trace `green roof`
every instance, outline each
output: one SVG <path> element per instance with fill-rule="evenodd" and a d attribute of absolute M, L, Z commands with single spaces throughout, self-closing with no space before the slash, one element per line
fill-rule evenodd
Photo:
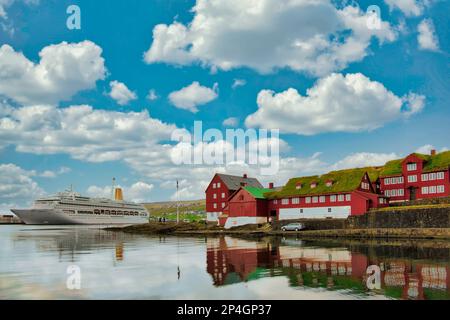
<path fill-rule="evenodd" d="M 424 172 L 427 172 L 439 170 L 445 170 L 449 168 L 450 164 L 450 151 L 445 151 L 447 152 L 442 152 L 435 155 L 434 156 L 417 153 L 412 154 L 425 161 L 423 169 Z M 405 158 L 401 159 L 398 159 L 387 162 L 383 168 L 381 172 L 381 176 L 387 176 L 398 175 L 402 174 L 402 163 Z"/>
<path fill-rule="evenodd" d="M 264 194 L 268 192 L 273 191 L 273 189 L 264 188 L 260 188 L 249 186 L 247 186 L 243 188 L 243 189 L 250 193 L 255 199 L 265 199 Z"/>
<path fill-rule="evenodd" d="M 314 195 L 334 193 L 350 192 L 355 190 L 359 187 L 366 171 L 369 175 L 369 179 L 374 178 L 378 178 L 379 170 L 375 168 L 359 168 L 355 169 L 351 169 L 335 171 L 319 176 L 299 177 L 290 179 L 284 187 L 279 191 L 266 192 L 265 197 L 270 199 L 301 195 Z M 317 183 L 316 188 L 310 188 L 313 182 Z M 325 184 L 329 181 L 334 182 L 330 187 Z M 301 189 L 297 189 L 298 184 L 302 185 Z"/>

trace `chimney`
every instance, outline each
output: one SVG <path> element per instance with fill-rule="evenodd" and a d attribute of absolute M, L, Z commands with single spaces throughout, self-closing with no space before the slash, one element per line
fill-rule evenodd
<path fill-rule="evenodd" d="M 273 189 L 274 188 L 274 184 L 275 183 L 271 182 L 269 184 L 269 189 Z"/>
<path fill-rule="evenodd" d="M 243 175 L 244 180 L 245 179 L 247 179 L 247 174 L 245 172 Z"/>
<path fill-rule="evenodd" d="M 435 156 L 436 155 L 436 151 L 437 150 L 433 149 L 431 151 L 431 156 Z"/>
<path fill-rule="evenodd" d="M 123 196 L 122 189 L 120 188 L 116 188 L 115 191 L 115 200 L 118 201 L 123 201 Z"/>

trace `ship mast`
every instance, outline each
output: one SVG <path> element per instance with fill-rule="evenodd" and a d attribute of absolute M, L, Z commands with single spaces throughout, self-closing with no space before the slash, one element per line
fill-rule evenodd
<path fill-rule="evenodd" d="M 111 199 L 114 200 L 115 183 L 115 179 L 116 180 L 114 176 L 112 179 L 112 186 L 111 195 Z"/>

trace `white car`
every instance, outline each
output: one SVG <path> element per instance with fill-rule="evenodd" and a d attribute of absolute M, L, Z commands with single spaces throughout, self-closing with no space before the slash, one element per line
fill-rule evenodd
<path fill-rule="evenodd" d="M 300 223 L 291 223 L 281 227 L 282 232 L 283 231 L 299 231 L 305 229 L 305 228 L 304 224 Z"/>

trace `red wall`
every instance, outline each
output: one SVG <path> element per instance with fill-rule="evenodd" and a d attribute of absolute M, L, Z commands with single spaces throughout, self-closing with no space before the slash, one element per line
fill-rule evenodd
<path fill-rule="evenodd" d="M 249 193 L 245 189 L 240 189 L 229 201 L 229 217 L 246 216 L 258 216 L 265 217 L 268 215 L 267 206 L 267 200 L 261 199 L 256 199 Z"/>
<path fill-rule="evenodd" d="M 219 176 L 215 175 L 205 192 L 206 196 L 206 212 L 223 212 L 222 203 L 228 204 L 228 199 L 232 193 L 221 180 Z M 213 188 L 213 183 L 220 183 L 220 188 Z M 217 199 L 213 199 L 213 195 L 215 192 L 217 195 Z M 217 209 L 212 205 L 215 203 L 217 204 Z M 222 193 L 225 193 L 225 198 L 222 198 Z"/>
<path fill-rule="evenodd" d="M 395 175 L 381 178 L 381 190 L 384 194 L 386 190 L 404 189 L 404 196 L 395 196 L 391 197 L 391 201 L 401 201 L 410 200 L 410 187 L 414 187 L 417 188 L 416 193 L 416 199 L 420 199 L 440 197 L 450 196 L 450 183 L 449 170 L 438 170 L 434 172 L 444 172 L 444 179 L 442 180 L 422 181 L 421 177 L 422 173 L 423 165 L 423 160 L 419 158 L 414 155 L 410 155 L 403 161 L 402 166 L 402 175 Z M 444 193 L 422 194 L 422 187 L 427 186 L 437 186 L 440 185 L 444 185 Z M 404 182 L 401 184 L 393 184 L 385 185 L 385 179 L 388 178 L 399 177 L 403 175 Z M 407 171 L 407 163 L 417 163 L 417 170 L 411 171 Z M 417 182 L 408 182 L 408 175 L 417 175 Z"/>

